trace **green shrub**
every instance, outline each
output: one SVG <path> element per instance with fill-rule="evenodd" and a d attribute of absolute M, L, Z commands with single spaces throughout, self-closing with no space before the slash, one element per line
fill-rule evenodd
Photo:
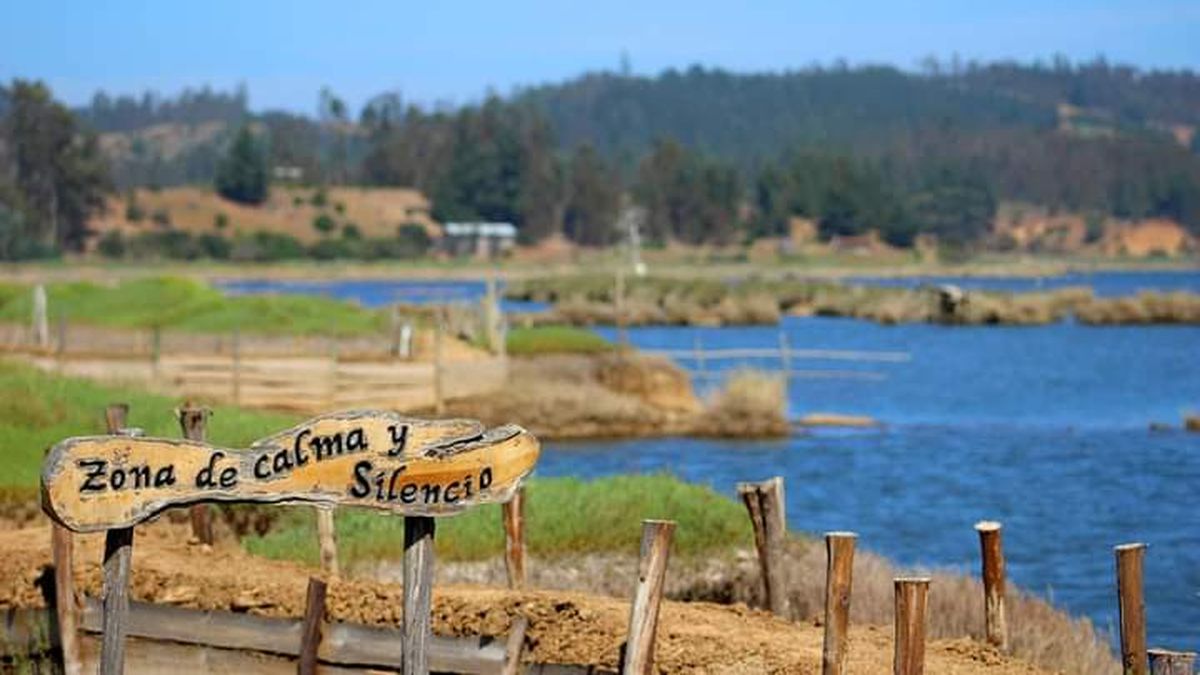
<path fill-rule="evenodd" d="M 219 212 L 214 215 L 214 227 L 219 230 L 222 230 L 228 227 L 229 223 L 229 217 L 223 212 Z"/>
<path fill-rule="evenodd" d="M 307 251 L 301 242 L 294 237 L 286 234 L 263 231 L 257 231 L 252 234 L 240 236 L 235 239 L 230 254 L 230 258 L 236 261 L 251 262 L 266 262 L 301 259 L 307 256 Z"/>
<path fill-rule="evenodd" d="M 151 217 L 154 223 L 165 228 L 171 224 L 171 217 L 169 211 L 164 208 L 159 208 L 154 211 Z"/>
<path fill-rule="evenodd" d="M 311 204 L 316 207 L 321 208 L 326 207 L 328 200 L 327 194 L 324 188 L 318 188 L 313 194 L 311 198 Z"/>
<path fill-rule="evenodd" d="M 326 235 L 333 231 L 336 227 L 336 223 L 332 217 L 324 213 L 320 213 L 312 220 L 312 226 L 319 232 L 324 235 Z"/>
<path fill-rule="evenodd" d="M 102 235 L 97 244 L 97 249 L 100 254 L 108 258 L 120 258 L 124 256 L 126 252 L 126 244 L 123 236 L 118 230 L 111 230 Z"/>

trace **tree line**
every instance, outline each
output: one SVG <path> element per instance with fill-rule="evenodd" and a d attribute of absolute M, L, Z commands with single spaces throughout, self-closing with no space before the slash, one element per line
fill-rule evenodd
<path fill-rule="evenodd" d="M 916 74 L 885 67 L 818 66 L 781 73 L 744 75 L 697 67 L 648 77 L 599 72 L 458 108 L 427 108 L 406 103 L 398 92 L 380 94 L 354 113 L 331 89 L 322 89 L 314 116 L 282 112 L 248 113 L 244 89 L 231 94 L 199 89 L 172 99 L 99 96 L 75 115 L 55 102 L 42 84 L 16 82 L 1 91 L 0 200 L 44 248 L 70 248 L 82 241 L 83 225 L 106 187 L 206 182 L 231 199 L 255 204 L 265 199 L 274 167 L 298 169 L 305 183 L 413 186 L 431 197 L 437 219 L 512 221 L 527 244 L 558 234 L 584 245 L 611 245 L 624 236 L 616 224 L 631 206 L 642 207 L 644 237 L 648 242 L 733 243 L 786 232 L 791 217 L 810 218 L 825 237 L 876 231 L 893 244 L 908 245 L 921 232 L 967 247 L 986 238 L 1000 201 L 1009 200 L 1100 216 L 1174 218 L 1200 233 L 1200 134 L 1177 134 L 1200 120 L 1200 78 L 1190 71 L 1145 73 L 1099 60 L 1083 64 L 979 64 L 929 59 Z M 144 149 L 138 164 L 110 162 L 111 182 L 96 146 L 95 127 L 128 134 L 149 123 L 222 121 L 224 131 L 169 159 Z"/>

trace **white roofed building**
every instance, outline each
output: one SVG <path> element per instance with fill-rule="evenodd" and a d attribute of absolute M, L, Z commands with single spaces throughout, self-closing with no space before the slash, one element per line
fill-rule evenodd
<path fill-rule="evenodd" d="M 443 251 L 452 257 L 474 257 L 480 259 L 492 258 L 505 254 L 515 246 L 517 233 L 516 225 L 506 222 L 449 222 L 444 225 L 442 243 Z"/>

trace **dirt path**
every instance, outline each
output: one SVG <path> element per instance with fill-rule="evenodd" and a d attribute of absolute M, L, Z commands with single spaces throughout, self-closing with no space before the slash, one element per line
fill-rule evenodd
<path fill-rule="evenodd" d="M 135 545 L 133 588 L 134 599 L 198 608 L 246 611 L 264 616 L 302 616 L 306 579 L 314 570 L 299 565 L 256 558 L 229 544 L 213 548 L 188 544 L 186 528 L 165 524 L 140 527 Z M 434 599 L 434 632 L 449 635 L 505 635 L 515 615 L 530 618 L 528 659 L 546 663 L 588 664 L 616 668 L 628 618 L 628 602 L 588 594 L 557 591 L 512 592 L 500 589 L 456 586 L 437 588 Z M 822 629 L 814 624 L 792 624 L 746 606 L 667 602 L 662 612 L 657 643 L 657 663 L 661 673 L 820 673 Z M 49 563 L 49 528 L 39 527 L 0 532 L 0 608 L 41 606 L 43 600 L 36 581 Z M 331 620 L 395 626 L 400 622 L 401 598 L 399 585 L 357 580 L 331 582 L 327 609 Z M 1003 657 L 988 647 L 964 639 L 930 643 L 926 671 L 932 675 L 1036 675 L 1047 672 Z M 850 674 L 874 675 L 891 671 L 891 627 L 862 626 L 852 629 Z M 83 589 L 92 596 L 100 592 L 101 535 L 80 537 L 76 571 Z"/>

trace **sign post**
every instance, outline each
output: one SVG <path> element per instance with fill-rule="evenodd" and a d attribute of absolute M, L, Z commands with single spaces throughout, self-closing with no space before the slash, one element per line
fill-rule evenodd
<path fill-rule="evenodd" d="M 404 673 L 426 673 L 433 563 L 434 518 L 455 514 L 479 504 L 508 502 L 534 467 L 541 449 L 537 440 L 520 426 L 507 425 L 489 429 L 474 420 L 422 420 L 387 411 L 350 411 L 323 415 L 259 441 L 244 449 L 221 448 L 198 440 L 116 436 L 77 437 L 64 440 L 51 449 L 42 468 L 42 506 L 51 519 L 74 532 L 106 531 L 104 648 L 121 640 L 118 620 L 109 621 L 110 595 L 113 617 L 123 616 L 122 603 L 128 603 L 128 578 L 133 526 L 168 508 L 218 502 L 239 502 L 369 507 L 405 516 Z M 121 673 L 119 645 L 110 669 L 102 673 Z"/>

